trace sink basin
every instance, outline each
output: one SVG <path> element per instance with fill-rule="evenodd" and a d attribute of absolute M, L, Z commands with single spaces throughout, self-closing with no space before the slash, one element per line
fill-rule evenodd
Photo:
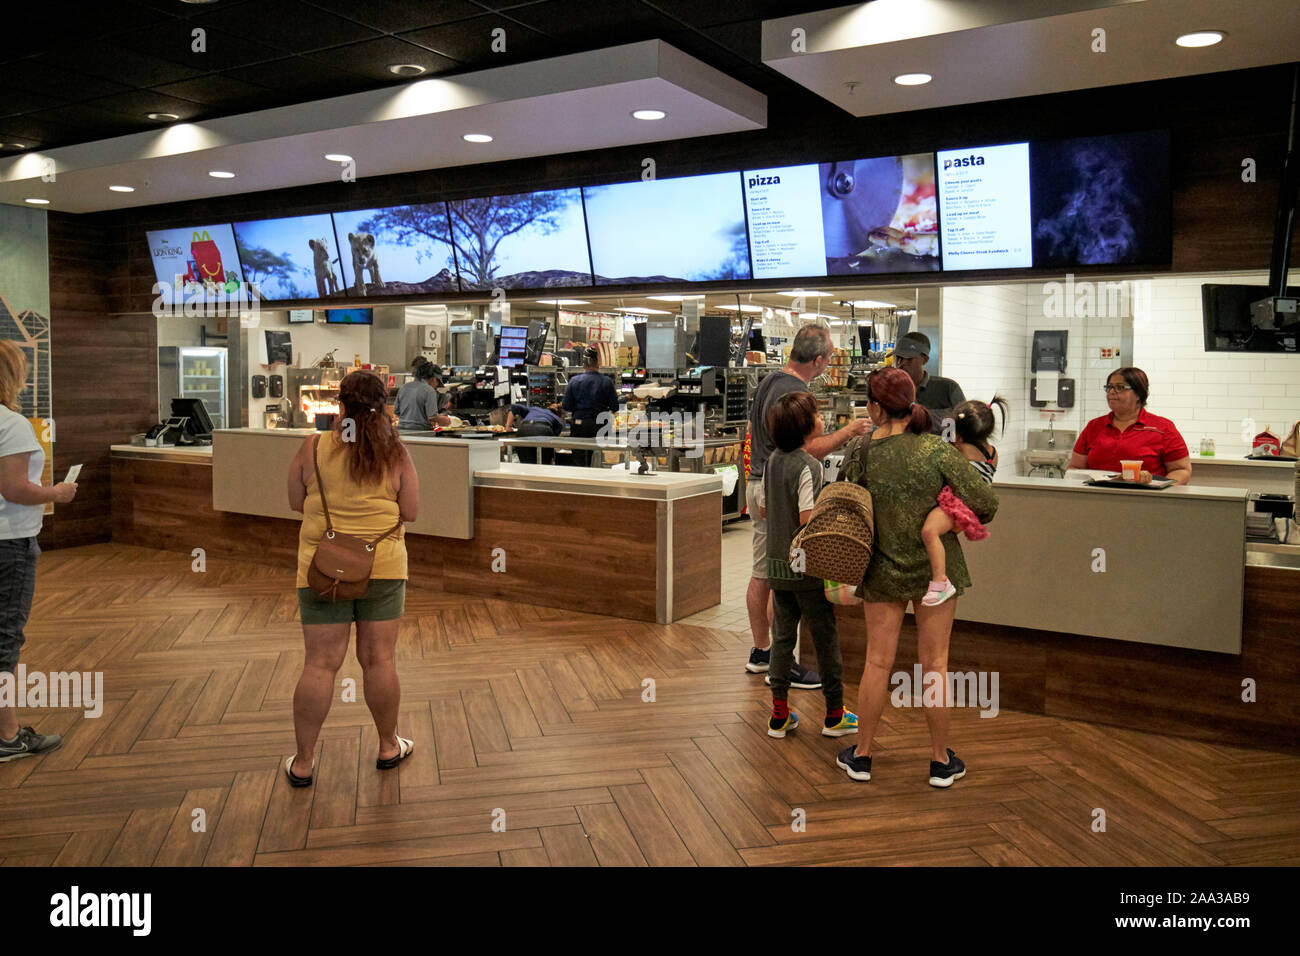
<path fill-rule="evenodd" d="M 1067 450 L 1051 450 L 1025 451 L 1024 456 L 1025 462 L 1030 465 L 1056 465 L 1062 467 L 1068 462 L 1071 452 Z"/>
<path fill-rule="evenodd" d="M 1054 429 L 1055 445 L 1051 447 L 1048 443 L 1053 433 L 1048 429 L 1029 429 L 1027 433 L 1026 448 L 1030 451 L 1042 451 L 1065 452 L 1067 459 L 1077 437 L 1077 430 Z"/>

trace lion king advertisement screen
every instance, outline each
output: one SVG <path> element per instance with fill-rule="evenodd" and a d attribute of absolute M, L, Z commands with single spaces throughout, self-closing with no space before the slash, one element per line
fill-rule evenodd
<path fill-rule="evenodd" d="M 341 296 L 343 292 L 341 264 L 330 214 L 234 223 L 233 228 L 243 275 L 251 291 L 265 300 L 318 299 Z"/>
<path fill-rule="evenodd" d="M 157 294 L 168 304 L 181 305 L 189 301 L 212 303 L 248 301 L 248 293 L 243 280 L 232 226 L 228 224 L 191 226 L 147 232 L 147 241 L 160 290 Z"/>

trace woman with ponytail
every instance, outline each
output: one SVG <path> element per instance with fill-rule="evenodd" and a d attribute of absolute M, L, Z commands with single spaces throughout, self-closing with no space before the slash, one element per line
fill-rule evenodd
<path fill-rule="evenodd" d="M 363 670 L 363 692 L 378 732 L 377 769 L 391 769 L 412 752 L 413 742 L 396 735 L 400 690 L 393 653 L 404 608 L 407 556 L 402 528 L 375 543 L 373 568 L 365 595 L 353 601 L 327 602 L 308 586 L 307 573 L 327 526 L 320 484 L 324 483 L 331 524 L 336 531 L 370 541 L 397 525 L 417 519 L 419 490 L 417 473 L 386 408 L 387 389 L 375 374 L 359 370 L 342 379 L 339 396 L 340 414 L 331 432 L 306 438 L 290 466 L 288 481 L 290 506 L 304 515 L 299 538 L 297 586 L 306 653 L 304 667 L 293 698 L 297 752 L 284 765 L 291 786 L 302 787 L 313 783 L 313 756 L 319 732 L 332 703 L 337 672 L 346 656 L 354 620 L 357 632 L 356 657 Z"/>
<path fill-rule="evenodd" d="M 931 413 L 915 401 L 915 386 L 908 374 L 899 368 L 883 368 L 868 375 L 868 410 L 876 431 L 845 451 L 844 476 L 871 491 L 876 532 L 871 559 L 857 595 L 863 599 L 867 634 L 866 663 L 859 687 L 859 743 L 840 752 L 837 763 L 853 780 L 870 780 L 872 736 L 885 706 L 900 631 L 909 602 L 913 605 L 918 638 L 918 654 L 927 686 L 937 679 L 942 689 L 942 705 L 924 707 L 932 743 L 929 783 L 944 788 L 966 774 L 963 762 L 946 746 L 949 723 L 948 652 L 956 598 L 934 607 L 922 604 L 931 580 L 931 566 L 922 538 L 923 525 L 945 485 L 984 523 L 991 520 L 998 506 L 993 490 L 955 447 L 930 432 Z M 956 534 L 943 535 L 949 577 L 960 595 L 971 583 Z M 921 699 L 929 702 L 935 693 L 931 689 Z"/>

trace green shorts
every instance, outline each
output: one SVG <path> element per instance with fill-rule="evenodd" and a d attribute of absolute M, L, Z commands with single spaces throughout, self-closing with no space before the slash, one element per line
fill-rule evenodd
<path fill-rule="evenodd" d="M 385 621 L 399 618 L 403 616 L 406 581 L 399 579 L 371 579 L 363 597 L 351 601 L 329 602 L 322 599 L 310 588 L 298 588 L 301 622 L 305 625 L 348 623 L 355 621 Z"/>

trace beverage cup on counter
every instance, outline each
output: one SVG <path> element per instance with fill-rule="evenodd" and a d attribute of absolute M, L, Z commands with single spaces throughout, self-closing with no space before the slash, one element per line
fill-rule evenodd
<path fill-rule="evenodd" d="M 1137 482 L 1143 464 L 1141 460 L 1121 460 L 1122 476 L 1125 481 Z"/>

